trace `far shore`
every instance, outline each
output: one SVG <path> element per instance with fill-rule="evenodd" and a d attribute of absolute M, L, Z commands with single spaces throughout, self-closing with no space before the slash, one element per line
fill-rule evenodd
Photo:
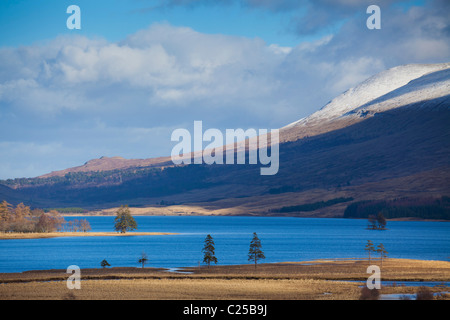
<path fill-rule="evenodd" d="M 271 215 L 263 214 L 226 214 L 204 213 L 191 213 L 187 214 L 175 213 L 159 213 L 153 214 L 146 212 L 145 213 L 135 212 L 134 213 L 132 209 L 132 216 L 172 216 L 195 217 L 215 216 L 228 217 L 275 217 L 308 218 L 323 218 L 344 219 L 367 220 L 367 218 L 345 218 L 342 216 L 324 217 L 306 216 L 302 216 L 286 214 Z M 109 217 L 116 216 L 115 212 L 111 212 L 104 212 L 78 213 L 66 213 L 60 215 L 63 217 Z M 399 218 L 386 218 L 386 221 L 400 221 L 439 222 L 450 222 L 450 220 L 436 219 L 428 219 L 416 217 L 403 217 Z"/>
<path fill-rule="evenodd" d="M 60 232 L 38 233 L 18 233 L 12 232 L 10 233 L 0 233 L 0 240 L 25 239 L 53 238 L 58 237 L 84 237 L 107 236 L 147 236 L 170 235 L 175 235 L 178 233 L 158 232 L 128 232 L 124 233 L 114 232 Z"/>

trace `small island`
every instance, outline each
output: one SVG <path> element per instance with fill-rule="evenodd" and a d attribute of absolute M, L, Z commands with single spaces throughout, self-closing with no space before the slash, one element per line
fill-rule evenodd
<path fill-rule="evenodd" d="M 370 230 L 387 230 L 386 227 L 387 222 L 384 216 L 380 211 L 377 215 L 378 216 L 370 215 L 369 214 L 368 221 L 369 223 L 367 229 Z"/>

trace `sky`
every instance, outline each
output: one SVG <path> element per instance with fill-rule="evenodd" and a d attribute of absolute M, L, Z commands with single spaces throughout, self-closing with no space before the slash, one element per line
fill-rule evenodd
<path fill-rule="evenodd" d="M 176 143 L 170 140 L 172 132 L 179 127 L 192 130 L 194 121 L 201 120 L 204 128 L 231 129 L 266 129 L 279 128 L 315 112 L 336 96 L 378 72 L 399 65 L 414 63 L 438 63 L 450 61 L 450 1 L 442 0 L 399 1 L 393 0 L 162 0 L 70 0 L 2 0 L 0 6 L 0 179 L 34 177 L 53 171 L 80 165 L 91 159 L 116 156 L 132 159 L 168 156 Z M 379 5 L 381 12 L 381 30 L 369 30 L 366 25 L 368 5 Z M 81 29 L 68 29 L 66 22 L 71 15 L 66 12 L 69 5 L 78 5 L 81 11 Z"/>

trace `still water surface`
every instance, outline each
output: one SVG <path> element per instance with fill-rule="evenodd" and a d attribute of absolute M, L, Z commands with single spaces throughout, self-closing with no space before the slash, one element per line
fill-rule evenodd
<path fill-rule="evenodd" d="M 266 258 L 263 262 L 302 261 L 330 258 L 357 258 L 366 257 L 365 246 L 368 239 L 372 240 L 375 246 L 382 242 L 391 258 L 404 258 L 434 260 L 450 260 L 450 222 L 389 221 L 386 231 L 366 230 L 367 221 L 351 219 L 326 219 L 275 217 L 218 217 L 142 216 L 136 216 L 139 232 L 173 232 L 179 235 L 114 237 L 67 237 L 43 239 L 0 240 L 0 272 L 17 272 L 29 270 L 56 269 L 65 269 L 70 265 L 77 265 L 82 268 L 98 268 L 104 258 L 113 266 L 139 266 L 137 261 L 144 250 L 150 259 L 147 266 L 172 268 L 198 265 L 202 260 L 203 241 L 208 233 L 214 238 L 219 265 L 248 263 L 247 255 L 253 231 L 258 233 Z M 86 217 L 94 232 L 113 231 L 114 217 L 105 217 Z M 70 217 L 68 221 L 77 217 Z"/>

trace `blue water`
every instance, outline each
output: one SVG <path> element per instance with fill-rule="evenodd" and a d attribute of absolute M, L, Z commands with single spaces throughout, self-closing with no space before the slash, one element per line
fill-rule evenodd
<path fill-rule="evenodd" d="M 101 260 L 105 259 L 113 266 L 126 266 L 139 267 L 138 260 L 143 250 L 147 253 L 149 261 L 147 266 L 172 268 L 198 265 L 203 259 L 202 250 L 205 237 L 209 234 L 213 235 L 219 265 L 248 263 L 247 255 L 253 232 L 258 232 L 266 258 L 263 262 L 301 261 L 330 258 L 360 258 L 368 256 L 364 250 L 368 239 L 372 240 L 375 246 L 382 242 L 388 253 L 388 257 L 433 260 L 450 260 L 450 223 L 444 222 L 389 221 L 386 231 L 366 230 L 367 220 L 298 218 L 278 217 L 217 217 L 145 216 L 134 217 L 138 224 L 138 232 L 173 232 L 179 235 L 115 237 L 67 237 L 43 239 L 0 240 L 0 272 L 19 272 L 29 270 L 56 269 L 65 269 L 70 265 L 77 265 L 82 268 L 99 268 Z M 105 217 L 85 217 L 90 223 L 93 231 L 113 231 L 114 217 Z M 65 218 L 69 220 L 76 218 Z"/>

